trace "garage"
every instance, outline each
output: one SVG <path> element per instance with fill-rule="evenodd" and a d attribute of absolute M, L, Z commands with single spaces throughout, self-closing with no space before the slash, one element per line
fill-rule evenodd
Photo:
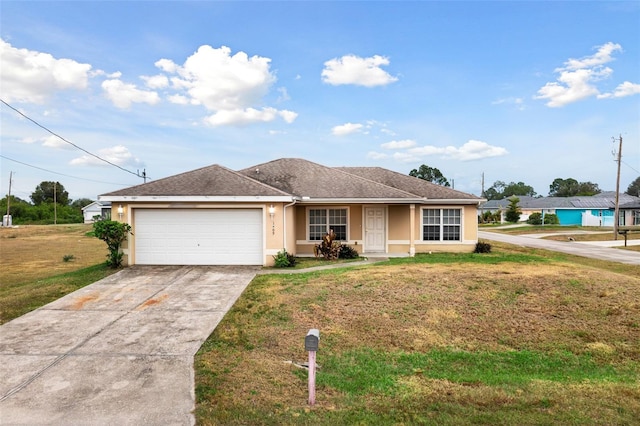
<path fill-rule="evenodd" d="M 134 209 L 135 263 L 145 265 L 262 265 L 264 261 L 263 248 L 263 209 Z"/>

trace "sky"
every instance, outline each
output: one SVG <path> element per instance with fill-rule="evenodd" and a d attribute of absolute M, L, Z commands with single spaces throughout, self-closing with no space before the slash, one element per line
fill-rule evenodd
<path fill-rule="evenodd" d="M 6 196 L 11 175 L 11 194 L 26 200 L 42 180 L 62 182 L 71 199 L 89 198 L 143 182 L 142 171 L 150 181 L 214 164 L 237 170 L 284 157 L 302 158 L 329 166 L 378 166 L 406 174 L 424 164 L 439 169 L 457 190 L 479 195 L 496 182 L 523 182 L 545 197 L 555 178 L 597 183 L 602 190 L 616 190 L 618 138 L 623 137 L 620 183 L 621 193 L 640 175 L 640 2 L 463 1 L 236 2 L 102 1 L 41 2 L 0 0 L 0 196 Z"/>

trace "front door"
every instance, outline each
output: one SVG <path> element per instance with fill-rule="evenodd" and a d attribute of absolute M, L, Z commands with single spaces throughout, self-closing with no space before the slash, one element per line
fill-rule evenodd
<path fill-rule="evenodd" d="M 365 210 L 365 243 L 364 252 L 385 252 L 385 210 L 381 207 L 367 207 Z"/>

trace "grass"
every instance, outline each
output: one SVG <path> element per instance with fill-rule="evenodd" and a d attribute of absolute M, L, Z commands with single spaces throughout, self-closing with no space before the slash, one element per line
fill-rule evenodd
<path fill-rule="evenodd" d="M 71 225 L 33 225 L 10 228 L 0 228 L 0 256 L 2 263 L 0 270 L 0 324 L 4 323 L 115 272 L 104 265 L 107 252 L 106 244 L 91 235 L 91 225 L 79 224 Z"/>
<path fill-rule="evenodd" d="M 16 283 L 3 284 L 0 288 L 0 325 L 40 307 L 76 290 L 101 279 L 116 271 L 108 268 L 105 263 L 92 266 L 46 278 Z"/>
<path fill-rule="evenodd" d="M 493 243 L 493 254 L 436 254 L 393 259 L 381 264 L 291 275 L 261 275 L 254 280 L 196 355 L 197 424 L 390 424 L 634 424 L 640 412 L 640 279 L 637 267 L 590 260 L 544 251 Z M 306 372 L 290 363 L 306 361 L 303 340 L 308 328 L 320 328 L 316 406 L 307 406 Z"/>
<path fill-rule="evenodd" d="M 492 242 L 492 254 L 436 254 L 394 259 L 372 266 L 355 266 L 303 274 L 261 275 L 252 282 L 200 350 L 195 359 L 197 424 L 307 424 L 322 425 L 345 424 L 636 424 L 640 408 L 640 268 L 631 266 Z M 5 261 L 0 272 L 0 321 L 4 322 L 112 273 L 103 263 L 107 251 L 102 242 L 88 235 L 87 226 L 33 227 L 0 232 L 2 254 Z M 293 365 L 306 359 L 303 340 L 308 328 L 319 328 L 321 334 L 316 406 L 307 406 L 306 372 Z M 74 255 L 73 261 L 63 262 L 64 255 Z"/>
<path fill-rule="evenodd" d="M 330 265 L 360 261 L 365 260 L 362 257 L 354 259 L 346 259 L 326 260 L 320 257 L 319 258 L 313 257 L 296 257 L 296 265 L 291 268 L 278 268 L 272 267 L 267 269 L 274 269 L 286 271 L 287 270 L 292 269 L 296 270 L 301 269 L 305 269 L 320 266 Z"/>

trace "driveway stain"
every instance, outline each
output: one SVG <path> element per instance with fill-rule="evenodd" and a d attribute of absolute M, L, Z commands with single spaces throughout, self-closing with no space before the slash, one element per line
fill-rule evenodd
<path fill-rule="evenodd" d="M 161 303 L 168 298 L 168 294 L 164 294 L 156 298 L 153 298 L 149 299 L 140 305 L 136 310 L 143 310 L 151 306 L 156 305 Z"/>
<path fill-rule="evenodd" d="M 76 310 L 80 310 L 84 308 L 84 305 L 90 302 L 97 300 L 100 296 L 96 294 L 91 294 L 93 295 L 90 295 L 79 297 L 75 299 L 74 300 L 71 306 L 71 309 Z"/>

